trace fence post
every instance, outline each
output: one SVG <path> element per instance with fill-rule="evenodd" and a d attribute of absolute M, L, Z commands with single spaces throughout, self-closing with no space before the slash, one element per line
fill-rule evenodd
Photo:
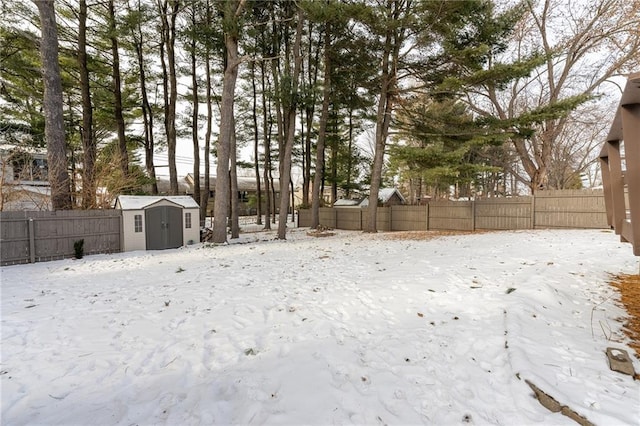
<path fill-rule="evenodd" d="M 125 225 L 124 220 L 123 210 L 119 210 L 119 236 L 120 240 L 119 242 L 120 248 L 120 252 L 124 252 L 125 250 L 124 229 Z M 146 223 L 145 225 L 145 230 L 146 228 Z"/>
<path fill-rule="evenodd" d="M 35 230 L 34 222 L 33 218 L 29 218 L 28 221 L 29 246 L 30 263 L 35 263 L 35 241 L 34 228 Z"/>
<path fill-rule="evenodd" d="M 426 205 L 426 230 L 429 231 L 430 229 L 430 205 L 428 202 Z"/>
<path fill-rule="evenodd" d="M 535 229 L 535 192 L 531 197 L 531 214 L 530 212 L 531 220 L 531 229 Z"/>
<path fill-rule="evenodd" d="M 471 206 L 472 224 L 472 231 L 475 231 L 476 229 L 476 203 L 475 199 L 471 201 Z"/>

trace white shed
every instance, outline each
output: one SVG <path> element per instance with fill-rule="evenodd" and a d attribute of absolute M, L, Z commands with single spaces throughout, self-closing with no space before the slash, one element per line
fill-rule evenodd
<path fill-rule="evenodd" d="M 191 196 L 138 196 L 122 195 L 117 198 L 114 208 L 122 210 L 122 231 L 123 251 L 144 250 L 155 250 L 173 248 L 200 242 L 199 217 L 199 206 Z"/>

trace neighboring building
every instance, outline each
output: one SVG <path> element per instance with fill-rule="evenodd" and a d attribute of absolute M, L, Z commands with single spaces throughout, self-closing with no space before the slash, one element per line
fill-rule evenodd
<path fill-rule="evenodd" d="M 154 250 L 175 248 L 200 242 L 199 207 L 191 196 L 138 196 L 120 195 L 116 200 L 114 208 L 122 210 L 122 221 L 123 251 L 144 250 Z"/>
<path fill-rule="evenodd" d="M 9 144 L 2 144 L 0 148 L 0 211 L 19 210 L 51 210 L 50 188 L 48 180 L 48 171 L 46 150 L 28 147 L 20 147 Z"/>
<path fill-rule="evenodd" d="M 246 216 L 256 214 L 257 204 L 257 186 L 255 177 L 238 177 L 238 188 L 239 216 Z M 208 215 L 213 216 L 215 197 L 215 193 L 216 177 L 210 177 L 209 182 L 210 188 L 209 199 L 206 210 Z M 276 211 L 279 207 L 280 197 L 279 179 L 274 179 L 275 200 L 275 204 Z M 194 179 L 193 174 L 189 173 L 184 180 L 188 186 L 187 194 L 193 194 Z M 261 180 L 262 202 L 262 212 L 264 213 L 265 205 L 265 190 L 264 181 Z M 200 188 L 204 191 L 204 177 L 200 175 Z"/>
<path fill-rule="evenodd" d="M 361 208 L 361 203 L 365 200 L 362 198 L 358 199 L 338 199 L 333 205 L 333 207 L 348 208 Z"/>
<path fill-rule="evenodd" d="M 178 178 L 177 182 L 178 184 L 178 194 L 174 195 L 191 195 L 193 192 L 193 188 L 185 176 L 182 178 Z M 162 177 L 158 177 L 156 180 L 159 195 L 170 195 L 170 182 L 168 177 L 164 176 Z M 148 191 L 151 192 L 150 188 L 149 186 Z"/>
<path fill-rule="evenodd" d="M 396 188 L 381 188 L 379 191 L 378 198 L 381 206 L 386 207 L 394 205 L 401 205 L 406 204 L 405 198 L 402 195 Z M 364 208 L 368 207 L 369 203 L 368 197 L 360 199 L 340 199 L 335 202 L 333 206 L 343 208 L 353 208 L 355 207 Z"/>

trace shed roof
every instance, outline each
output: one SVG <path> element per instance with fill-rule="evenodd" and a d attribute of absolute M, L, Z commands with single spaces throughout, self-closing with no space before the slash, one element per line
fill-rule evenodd
<path fill-rule="evenodd" d="M 160 201 L 165 200 L 173 203 L 185 208 L 199 208 L 199 206 L 191 196 L 146 196 L 124 195 L 119 195 L 116 201 L 116 205 L 122 210 L 140 210 L 150 206 Z"/>

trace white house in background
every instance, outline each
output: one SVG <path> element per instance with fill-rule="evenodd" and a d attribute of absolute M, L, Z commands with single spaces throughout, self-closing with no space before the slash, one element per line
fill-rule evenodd
<path fill-rule="evenodd" d="M 175 248 L 200 242 L 199 215 L 199 205 L 189 196 L 142 196 L 120 195 L 116 200 L 114 208 L 122 210 L 122 231 L 123 251 L 144 250 L 157 250 Z"/>

